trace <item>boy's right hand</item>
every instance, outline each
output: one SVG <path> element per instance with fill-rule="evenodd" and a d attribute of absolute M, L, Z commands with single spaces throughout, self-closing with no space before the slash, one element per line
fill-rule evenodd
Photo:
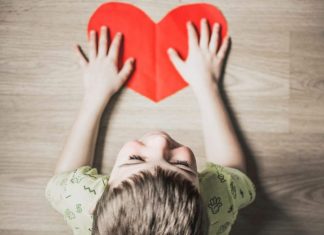
<path fill-rule="evenodd" d="M 211 38 L 209 38 L 209 34 L 208 23 L 206 19 L 202 19 L 200 29 L 201 27 L 200 39 L 199 41 L 193 24 L 189 21 L 187 22 L 188 38 L 188 55 L 186 60 L 184 61 L 180 58 L 177 52 L 172 48 L 168 49 L 169 58 L 176 69 L 182 77 L 192 88 L 195 94 L 198 95 L 212 85 L 216 84 L 220 79 L 224 60 L 229 44 L 229 35 L 226 36 L 219 50 L 217 52 L 219 37 L 219 23 L 214 23 L 212 30 Z"/>

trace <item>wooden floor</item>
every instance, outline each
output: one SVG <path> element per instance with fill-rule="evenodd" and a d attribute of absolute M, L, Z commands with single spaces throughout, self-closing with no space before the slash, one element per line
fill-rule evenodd
<path fill-rule="evenodd" d="M 316 235 L 323 234 L 324 226 L 324 33 L 324 0 L 245 0 L 219 0 L 210 2 L 220 7 L 228 20 L 233 42 L 225 76 L 224 88 L 228 106 L 249 157 L 249 172 L 257 186 L 257 198 L 254 204 L 242 210 L 231 234 L 250 235 Z M 87 22 L 90 14 L 104 1 L 59 0 L 53 1 L 45 0 L 0 0 L 0 7 L 0 158 L 0 235 L 72 234 L 60 215 L 53 210 L 45 199 L 44 188 L 51 175 L 54 165 L 78 111 L 83 92 L 81 72 L 72 47 L 76 42 L 85 47 Z M 111 169 L 116 155 L 123 143 L 154 129 L 163 129 L 181 143 L 190 145 L 198 158 L 200 170 L 204 160 L 202 133 L 198 105 L 190 88 L 185 88 L 174 95 L 156 104 L 130 90 L 124 90 L 112 106 L 108 106 L 103 116 L 97 145 L 96 164 L 107 175 Z M 130 1 L 144 10 L 157 22 L 173 7 L 193 1 L 158 0 Z"/>

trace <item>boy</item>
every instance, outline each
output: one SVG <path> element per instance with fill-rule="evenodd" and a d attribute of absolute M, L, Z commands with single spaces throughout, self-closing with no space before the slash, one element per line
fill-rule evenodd
<path fill-rule="evenodd" d="M 75 234 L 189 234 L 228 234 L 237 216 L 239 210 L 254 201 L 256 195 L 255 186 L 246 174 L 244 154 L 224 107 L 218 87 L 225 55 L 228 49 L 229 37 L 227 36 L 218 51 L 219 24 L 214 23 L 210 39 L 207 19 L 202 19 L 200 27 L 201 31 L 199 40 L 192 22 L 187 23 L 189 52 L 186 61 L 182 60 L 172 48 L 167 51 L 171 62 L 192 88 L 198 100 L 201 111 L 207 162 L 203 170 L 198 173 L 195 156 L 189 147 L 178 143 L 163 131 L 150 132 L 138 139 L 127 142 L 119 152 L 114 166 L 109 176 L 98 174 L 97 169 L 92 167 L 95 144 L 98 132 L 100 117 L 111 96 L 120 89 L 133 69 L 133 58 L 127 60 L 121 70 L 117 71 L 118 52 L 121 34 L 116 35 L 108 50 L 107 27 L 102 27 L 97 51 L 95 31 L 90 33 L 89 61 L 79 47 L 80 63 L 84 73 L 85 94 L 80 112 L 74 124 L 55 169 L 55 174 L 48 183 L 46 189 L 46 197 L 57 211 L 61 213 Z"/>

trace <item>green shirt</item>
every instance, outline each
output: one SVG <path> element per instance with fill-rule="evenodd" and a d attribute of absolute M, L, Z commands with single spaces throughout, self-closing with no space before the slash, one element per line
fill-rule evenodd
<path fill-rule="evenodd" d="M 224 167 L 207 161 L 202 171 L 198 173 L 200 191 L 206 206 L 210 223 L 209 235 L 228 235 L 236 219 L 239 210 L 250 204 L 254 201 L 256 194 L 255 185 L 246 174 L 237 169 L 228 167 Z M 71 228 L 75 235 L 91 235 L 93 217 L 89 210 L 93 205 L 101 196 L 108 183 L 109 176 L 98 174 L 97 169 L 90 166 L 82 166 L 75 170 L 54 175 L 47 184 L 45 192 L 45 196 L 55 210 L 64 216 L 64 219 Z"/>

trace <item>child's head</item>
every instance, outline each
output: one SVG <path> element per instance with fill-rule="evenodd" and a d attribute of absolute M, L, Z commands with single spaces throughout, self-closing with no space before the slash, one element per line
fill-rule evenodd
<path fill-rule="evenodd" d="M 199 182 L 197 172 L 197 166 L 194 154 L 190 148 L 177 142 L 169 136 L 166 132 L 160 131 L 154 131 L 146 134 L 139 139 L 127 142 L 124 145 L 119 152 L 115 163 L 110 175 L 109 182 L 108 182 L 110 186 L 118 185 L 122 181 L 126 179 L 130 176 L 142 170 L 153 170 L 154 166 L 159 166 L 164 169 L 180 173 L 189 180 L 199 189 Z"/>
<path fill-rule="evenodd" d="M 195 157 L 190 149 L 174 141 L 164 132 L 156 132 L 147 134 L 138 141 L 129 142 L 121 149 L 112 172 L 114 174 L 112 179 L 110 175 L 109 185 L 103 193 L 96 206 L 93 216 L 93 235 L 104 235 L 139 234 L 143 235 L 158 234 L 169 234 L 200 235 L 207 234 L 208 228 L 208 219 L 199 190 L 198 179 L 197 175 L 190 175 L 187 171 L 197 172 Z M 172 165 L 176 160 L 183 161 L 188 161 L 192 168 L 190 169 L 183 165 Z M 144 160 L 129 159 L 129 155 L 140 155 Z M 135 165 L 126 165 L 120 168 L 119 166 L 126 163 Z"/>

